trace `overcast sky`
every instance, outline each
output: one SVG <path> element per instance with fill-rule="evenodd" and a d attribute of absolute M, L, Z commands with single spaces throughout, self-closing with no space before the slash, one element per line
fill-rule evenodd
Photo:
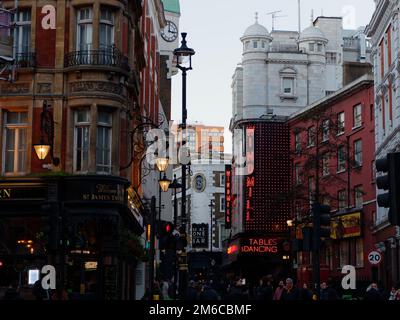
<path fill-rule="evenodd" d="M 281 10 L 281 17 L 276 20 L 275 29 L 288 30 L 298 30 L 297 7 L 297 0 L 281 0 L 277 1 L 265 0 L 180 0 L 181 10 L 180 31 L 188 33 L 188 45 L 197 51 L 193 61 L 193 70 L 188 73 L 187 100 L 189 122 L 199 121 L 208 125 L 224 126 L 226 141 L 225 146 L 226 152 L 231 153 L 231 136 L 228 129 L 232 111 L 231 96 L 231 78 L 237 63 L 241 61 L 242 47 L 239 39 L 249 25 L 254 23 L 255 11 L 259 16 L 259 23 L 267 27 L 271 32 L 272 19 L 267 13 Z M 302 30 L 311 24 L 311 13 L 314 9 L 314 18 L 320 15 L 331 16 L 344 16 L 344 28 L 354 28 L 368 24 L 374 10 L 374 0 L 336 0 L 332 1 L 310 0 L 301 0 L 302 12 Z M 181 74 L 173 77 L 172 118 L 176 121 L 181 121 Z"/>

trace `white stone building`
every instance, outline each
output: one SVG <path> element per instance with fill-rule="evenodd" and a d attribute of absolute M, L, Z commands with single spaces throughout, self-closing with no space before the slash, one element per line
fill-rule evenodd
<path fill-rule="evenodd" d="M 400 7 L 399 1 L 375 1 L 377 6 L 371 21 L 367 28 L 368 36 L 370 36 L 373 47 L 372 56 L 374 67 L 375 93 L 376 139 L 376 158 L 384 158 L 388 153 L 400 150 L 400 93 L 398 89 L 400 84 L 399 38 L 399 16 L 398 11 Z M 381 208 L 377 208 L 377 225 L 388 220 L 388 210 Z"/>
<path fill-rule="evenodd" d="M 187 252 L 196 252 L 211 251 L 211 242 L 213 243 L 212 252 L 221 252 L 223 247 L 222 242 L 227 238 L 227 232 L 225 228 L 225 165 L 230 163 L 231 157 L 226 155 L 226 160 L 214 160 L 210 162 L 207 160 L 192 160 L 190 168 L 192 174 L 188 176 L 187 185 L 187 204 L 188 230 L 189 242 Z M 206 224 L 208 229 L 208 235 L 207 244 L 197 248 L 193 243 L 192 228 L 193 224 L 197 225 Z M 180 224 L 181 208 L 181 193 L 179 189 L 177 194 L 178 206 L 178 225 Z M 181 184 L 181 167 L 178 167 L 173 170 L 178 180 Z M 209 205 L 213 201 L 212 215 Z M 211 230 L 211 215 L 212 217 L 212 233 Z M 172 197 L 172 204 L 175 198 Z"/>
<path fill-rule="evenodd" d="M 243 54 L 242 61 L 237 67 L 233 76 L 232 86 L 233 98 L 233 114 L 232 125 L 241 120 L 258 119 L 263 117 L 280 116 L 286 117 L 320 99 L 340 89 L 345 84 L 353 80 L 354 74 L 361 73 L 368 69 L 369 63 L 369 44 L 363 32 L 364 28 L 356 30 L 344 30 L 342 26 L 342 18 L 334 17 L 318 17 L 313 24 L 301 32 L 276 30 L 271 33 L 257 21 L 247 29 L 241 39 L 243 46 Z M 359 69 L 355 72 L 351 68 L 355 65 Z"/>

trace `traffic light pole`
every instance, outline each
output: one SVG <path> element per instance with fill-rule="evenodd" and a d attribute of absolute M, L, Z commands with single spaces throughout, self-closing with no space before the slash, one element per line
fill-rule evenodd
<path fill-rule="evenodd" d="M 154 268 L 155 262 L 155 239 L 156 217 L 156 197 L 153 196 L 151 199 L 151 222 L 150 253 L 149 274 L 149 287 L 151 294 L 151 300 L 153 300 L 154 294 L 154 278 L 155 272 Z"/>
<path fill-rule="evenodd" d="M 319 301 L 320 295 L 320 232 L 321 224 L 319 212 L 318 208 L 318 204 L 313 204 L 313 210 L 312 208 L 313 216 L 313 249 L 312 253 L 313 275 L 313 282 L 316 290 L 316 294 Z"/>

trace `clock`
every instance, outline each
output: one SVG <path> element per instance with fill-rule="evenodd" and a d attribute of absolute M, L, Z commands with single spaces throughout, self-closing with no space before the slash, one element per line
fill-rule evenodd
<path fill-rule="evenodd" d="M 177 26 L 172 22 L 173 21 L 167 20 L 167 25 L 161 31 L 161 35 L 164 40 L 168 42 L 172 42 L 176 40 L 178 36 L 178 30 Z"/>

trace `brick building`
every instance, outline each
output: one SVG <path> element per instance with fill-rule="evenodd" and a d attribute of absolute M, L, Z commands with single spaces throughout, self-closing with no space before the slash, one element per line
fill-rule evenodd
<path fill-rule="evenodd" d="M 144 252 L 138 236 L 143 233 L 143 218 L 144 208 L 136 189 L 138 185 L 138 169 L 129 165 L 134 150 L 130 137 L 142 112 L 157 120 L 158 104 L 154 101 L 145 102 L 141 96 L 141 72 L 152 72 L 155 80 L 158 61 L 155 54 L 144 46 L 154 44 L 152 38 L 145 40 L 140 28 L 146 23 L 141 1 L 80 1 L 50 1 L 45 4 L 55 6 L 55 27 L 44 28 L 42 21 L 52 9 L 37 1 L 19 1 L 16 9 L 14 1 L 2 1 L 4 9 L 13 9 L 15 22 L 11 28 L 2 31 L 2 41 L 8 38 L 13 45 L 14 66 L 6 70 L 0 82 L 0 143 L 1 147 L 0 158 L 1 177 L 0 182 L 0 259 L 3 263 L 0 287 L 8 284 L 3 281 L 20 280 L 21 288 L 28 290 L 30 284 L 27 277 L 29 269 L 38 269 L 45 264 L 56 265 L 58 283 L 65 286 L 74 297 L 82 295 L 108 299 L 132 299 L 135 295 L 136 264 L 144 258 Z M 41 161 L 34 148 L 38 143 L 50 146 L 50 153 Z M 162 24 L 162 6 L 158 0 L 160 24 Z M 14 78 L 14 82 L 7 81 L 10 74 Z M 142 69 L 150 64 L 153 69 Z"/>
<path fill-rule="evenodd" d="M 292 236 L 302 240 L 302 228 L 307 225 L 306 218 L 310 212 L 310 205 L 314 202 L 324 203 L 332 208 L 331 240 L 324 242 L 320 253 L 321 279 L 326 282 L 330 277 L 337 281 L 342 278 L 341 268 L 346 265 L 356 266 L 358 289 L 363 284 L 367 284 L 373 278 L 377 279 L 377 269 L 372 268 L 367 259 L 368 253 L 374 248 L 374 236 L 372 232 L 376 214 L 376 196 L 374 168 L 375 160 L 375 152 L 374 141 L 375 137 L 374 96 L 373 79 L 371 75 L 366 75 L 351 83 L 335 93 L 315 103 L 293 116 L 289 120 L 291 151 L 293 189 L 291 195 L 293 202 L 293 217 L 295 224 Z M 294 259 L 300 284 L 312 282 L 312 264 L 310 252 L 299 252 Z"/>

